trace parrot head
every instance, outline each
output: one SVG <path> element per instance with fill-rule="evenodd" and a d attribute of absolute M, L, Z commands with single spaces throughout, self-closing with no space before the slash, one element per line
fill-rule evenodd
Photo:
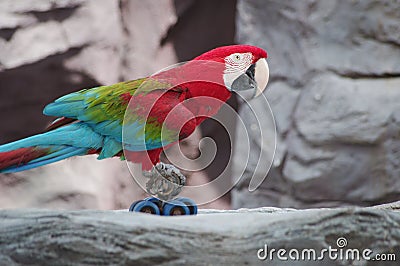
<path fill-rule="evenodd" d="M 256 97 L 262 93 L 265 89 L 269 79 L 269 68 L 266 59 L 268 54 L 262 49 L 254 46 L 246 45 L 233 45 L 229 46 L 218 47 L 195 58 L 195 60 L 205 60 L 218 62 L 224 64 L 223 79 L 225 85 L 228 90 L 235 92 L 252 90 L 252 97 Z"/>

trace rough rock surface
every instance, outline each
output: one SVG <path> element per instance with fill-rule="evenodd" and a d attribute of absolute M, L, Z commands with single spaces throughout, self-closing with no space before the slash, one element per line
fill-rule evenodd
<path fill-rule="evenodd" d="M 367 205 L 393 201 L 400 198 L 400 180 L 399 176 L 400 156 L 399 104 L 400 100 L 400 3 L 396 1 L 340 1 L 275 1 L 252 0 L 238 2 L 237 33 L 238 42 L 260 45 L 268 51 L 271 71 L 269 89 L 266 94 L 276 119 L 278 145 L 271 171 L 260 189 L 251 193 L 246 189 L 253 169 L 248 168 L 244 175 L 244 179 L 234 192 L 233 201 L 234 207 L 274 206 L 303 208 L 320 206 Z M 242 152 L 247 148 L 238 140 L 235 156 L 238 162 L 243 160 Z M 252 142 L 255 154 L 265 139 L 254 138 Z M 268 115 L 267 108 L 254 107 L 262 114 Z M 273 134 L 272 129 L 266 129 L 267 135 Z M 250 111 L 245 108 L 241 111 L 245 114 Z M 244 137 L 238 133 L 238 139 Z"/>
<path fill-rule="evenodd" d="M 188 60 L 200 53 L 220 45 L 232 43 L 234 36 L 234 23 L 235 1 L 175 1 L 171 0 L 159 1 L 126 0 L 110 1 L 86 0 L 41 0 L 35 1 L 5 0 L 0 2 L 0 119 L 2 123 L 0 130 L 0 144 L 41 132 L 52 119 L 42 115 L 42 110 L 45 105 L 60 96 L 80 89 L 132 79 L 149 75 L 178 61 Z M 68 208 L 88 208 L 105 209 L 126 208 L 132 200 L 143 197 L 142 191 L 137 188 L 129 174 L 125 164 L 116 159 L 98 162 L 93 158 L 74 158 L 65 163 L 60 163 L 47 167 L 13 175 L 0 175 L 0 208 L 25 207 Z M 182 144 L 185 154 L 199 152 L 200 131 Z M 206 171 L 191 175 L 192 184 L 206 183 L 208 179 Z M 213 207 L 228 207 L 225 202 Z M 201 195 L 194 195 L 197 201 Z M 206 32 L 210 38 L 204 38 Z M 195 28 L 197 35 L 192 35 Z"/>
<path fill-rule="evenodd" d="M 197 216 L 166 217 L 120 211 L 70 211 L 6 210 L 0 211 L 0 262 L 9 265 L 22 265 L 26 264 L 41 265 L 194 265 L 268 265 L 377 265 L 376 261 L 363 259 L 362 252 L 366 249 L 372 250 L 367 256 L 373 258 L 378 254 L 394 254 L 397 258 L 400 247 L 400 215 L 397 204 L 375 208 L 349 208 L 300 210 L 271 208 L 243 209 L 232 211 L 218 211 L 204 210 Z M 285 248 L 287 261 L 280 260 L 274 252 L 272 259 L 260 260 L 257 255 L 260 249 L 265 249 L 266 244 L 269 250 Z M 360 257 L 343 257 L 344 259 L 330 259 L 327 252 L 318 260 L 322 250 L 330 247 L 337 250 L 332 253 L 339 257 L 339 249 L 346 255 L 347 249 L 358 253 Z M 302 254 L 303 250 L 315 249 L 316 259 L 307 259 L 291 260 L 288 253 L 294 248 Z M 383 265 L 397 265 L 392 256 L 391 261 L 385 261 Z M 260 257 L 265 254 L 261 250 Z"/>

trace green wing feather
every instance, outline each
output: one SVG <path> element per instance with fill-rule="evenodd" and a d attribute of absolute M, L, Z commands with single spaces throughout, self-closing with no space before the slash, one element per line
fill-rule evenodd
<path fill-rule="evenodd" d="M 97 87 L 83 90 L 63 96 L 45 107 L 44 114 L 52 116 L 64 117 L 81 121 L 90 126 L 93 131 L 106 137 L 104 143 L 108 143 L 113 144 L 112 153 L 118 150 L 116 143 L 122 144 L 122 128 L 124 121 L 125 112 L 131 97 L 140 94 L 146 95 L 157 90 L 167 90 L 172 86 L 167 82 L 162 82 L 149 78 L 144 78 L 125 82 L 121 82 L 113 85 Z M 136 140 L 133 140 L 132 149 L 137 151 L 162 147 L 158 136 L 155 132 L 159 132 L 159 129 L 153 129 L 154 125 L 150 127 L 145 123 L 150 121 L 141 117 L 137 117 L 125 121 L 125 126 L 132 127 L 132 132 L 137 131 L 136 135 Z M 140 137 L 145 141 L 146 146 L 134 144 L 137 142 L 143 143 Z M 141 136 L 144 128 L 146 126 L 146 136 Z M 174 131 L 169 134 L 174 136 Z M 160 128 L 160 125 L 155 126 Z"/>

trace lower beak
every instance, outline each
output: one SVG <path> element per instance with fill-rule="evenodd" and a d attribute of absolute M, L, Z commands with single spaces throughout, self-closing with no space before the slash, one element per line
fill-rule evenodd
<path fill-rule="evenodd" d="M 269 76 L 269 70 L 267 62 L 264 58 L 258 60 L 255 64 L 251 65 L 244 74 L 240 75 L 232 84 L 232 91 L 243 91 L 252 90 L 252 98 L 259 96 L 265 89 L 268 82 Z"/>

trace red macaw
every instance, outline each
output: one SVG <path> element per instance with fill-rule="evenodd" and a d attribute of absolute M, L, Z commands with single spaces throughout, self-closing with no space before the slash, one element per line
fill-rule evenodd
<path fill-rule="evenodd" d="M 262 48 L 246 45 L 231 45 L 211 50 L 178 67 L 163 71 L 153 76 L 120 83 L 83 90 L 63 96 L 46 106 L 44 110 L 45 115 L 61 117 L 53 122 L 45 133 L 40 134 L 0 146 L 0 173 L 16 172 L 34 168 L 75 156 L 99 153 L 98 160 L 117 156 L 142 165 L 143 169 L 147 170 L 160 161 L 160 153 L 164 147 L 182 140 L 189 136 L 204 119 L 217 113 L 222 104 L 228 100 L 233 91 L 254 90 L 254 97 L 263 91 L 268 81 L 269 70 L 266 60 L 267 54 Z"/>

